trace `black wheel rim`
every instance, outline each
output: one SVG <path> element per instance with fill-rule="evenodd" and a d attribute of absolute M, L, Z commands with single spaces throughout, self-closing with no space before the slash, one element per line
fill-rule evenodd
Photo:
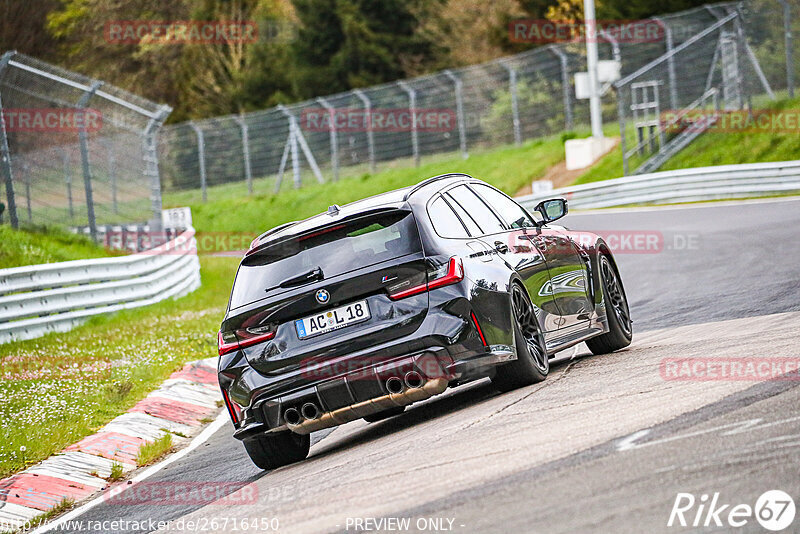
<path fill-rule="evenodd" d="M 631 333 L 631 323 L 630 313 L 626 298 L 618 277 L 615 271 L 607 259 L 603 258 L 601 269 L 605 287 L 607 308 L 610 307 L 616 318 L 621 328 L 629 337 Z"/>
<path fill-rule="evenodd" d="M 549 361 L 544 346 L 533 307 L 529 300 L 520 287 L 515 285 L 512 291 L 512 301 L 514 309 L 515 318 L 526 344 L 530 354 L 536 366 L 544 373 L 548 372 L 549 368 Z"/>

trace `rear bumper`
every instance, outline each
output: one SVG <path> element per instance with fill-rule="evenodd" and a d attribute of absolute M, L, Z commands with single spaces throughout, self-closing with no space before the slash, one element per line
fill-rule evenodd
<path fill-rule="evenodd" d="M 466 281 L 460 284 L 440 288 L 430 292 L 430 306 L 423 322 L 414 333 L 347 354 L 329 357 L 324 354 L 305 360 L 288 362 L 284 371 L 271 375 L 258 372 L 250 365 L 242 350 L 223 356 L 219 363 L 219 383 L 242 413 L 234 418 L 235 438 L 246 439 L 260 433 L 293 430 L 305 433 L 339 424 L 398 406 L 406 405 L 442 392 L 448 383 L 461 383 L 491 373 L 495 366 L 515 359 L 513 335 L 508 308 L 508 294 Z M 403 380 L 406 373 L 413 370 L 425 379 L 425 387 L 401 396 L 392 396 L 385 383 L 392 375 Z M 290 425 L 283 417 L 287 409 L 294 408 L 299 411 L 307 403 L 315 403 L 320 421 Z M 473 312 L 477 317 L 489 347 L 485 346 L 475 327 Z M 265 350 L 257 346 L 245 350 Z"/>
<path fill-rule="evenodd" d="M 289 430 L 301 434 L 308 434 L 314 431 L 339 425 L 396 407 L 408 405 L 444 392 L 453 376 L 452 370 L 455 363 L 445 348 L 432 348 L 419 353 L 364 368 L 344 376 L 324 381 L 293 393 L 274 398 L 259 398 L 254 401 L 249 413 L 251 419 L 234 433 L 234 437 L 243 440 L 258 434 Z"/>

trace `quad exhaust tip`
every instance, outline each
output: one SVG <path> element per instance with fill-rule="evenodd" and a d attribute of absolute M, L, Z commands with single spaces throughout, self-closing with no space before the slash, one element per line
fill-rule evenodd
<path fill-rule="evenodd" d="M 313 420 L 318 418 L 320 414 L 320 410 L 315 404 L 311 403 L 305 403 L 301 408 L 301 413 L 303 417 L 308 420 Z"/>
<path fill-rule="evenodd" d="M 417 371 L 411 371 L 406 374 L 404 378 L 405 384 L 408 388 L 420 388 L 424 384 L 424 380 L 422 376 Z"/>
<path fill-rule="evenodd" d="M 284 419 L 287 423 L 292 425 L 296 425 L 300 424 L 302 420 L 300 412 L 294 408 L 288 408 L 284 413 Z"/>
<path fill-rule="evenodd" d="M 400 378 L 396 377 L 391 377 L 386 380 L 386 388 L 390 394 L 399 394 L 403 392 L 405 388 L 405 384 Z"/>

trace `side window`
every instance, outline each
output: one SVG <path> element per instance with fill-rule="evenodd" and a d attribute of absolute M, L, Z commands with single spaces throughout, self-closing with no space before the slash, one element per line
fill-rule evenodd
<path fill-rule="evenodd" d="M 528 213 L 515 202 L 495 189 L 483 184 L 471 184 L 471 186 L 485 200 L 492 205 L 497 212 L 501 215 L 509 227 L 514 228 L 520 228 L 534 226 L 534 223 Z"/>
<path fill-rule="evenodd" d="M 494 214 L 488 206 L 473 192 L 467 186 L 461 185 L 452 189 L 448 192 L 473 219 L 481 229 L 481 234 L 492 234 L 504 231 L 505 229 L 502 223 Z"/>
<path fill-rule="evenodd" d="M 465 211 L 463 207 L 454 200 L 449 194 L 445 193 L 445 196 L 449 204 L 459 217 L 469 232 L 473 236 L 481 236 L 483 233 L 471 216 Z"/>
<path fill-rule="evenodd" d="M 440 195 L 428 206 L 428 212 L 433 226 L 438 235 L 445 238 L 464 238 L 469 237 L 465 228 L 457 216 Z"/>

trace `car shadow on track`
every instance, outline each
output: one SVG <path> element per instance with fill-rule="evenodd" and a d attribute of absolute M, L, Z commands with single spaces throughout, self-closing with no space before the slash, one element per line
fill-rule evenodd
<path fill-rule="evenodd" d="M 340 438 L 336 436 L 330 439 L 320 440 L 320 445 L 312 453 L 308 460 L 322 458 L 330 454 L 362 445 L 401 431 L 478 405 L 483 402 L 505 395 L 494 387 L 487 378 L 452 389 L 443 395 L 413 406 L 400 415 L 379 422 L 373 423 Z M 567 366 L 574 359 L 561 358 L 551 360 L 551 373 Z M 546 381 L 534 386 L 529 386 L 530 390 L 548 385 Z"/>

